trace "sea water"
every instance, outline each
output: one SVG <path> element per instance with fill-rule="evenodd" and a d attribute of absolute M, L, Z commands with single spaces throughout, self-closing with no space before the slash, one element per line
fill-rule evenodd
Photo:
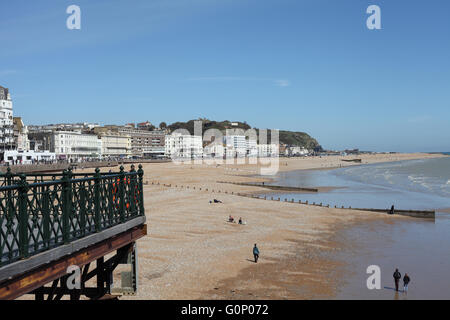
<path fill-rule="evenodd" d="M 345 244 L 335 258 L 345 263 L 340 278 L 336 279 L 337 291 L 335 298 L 340 299 L 450 299 L 450 215 L 439 209 L 450 208 L 450 158 L 435 158 L 437 159 L 417 160 L 356 166 L 331 170 L 317 170 L 284 172 L 277 175 L 272 184 L 302 187 L 330 186 L 343 187 L 329 192 L 313 194 L 266 194 L 271 196 L 319 203 L 342 206 L 348 206 L 364 208 L 389 208 L 393 203 L 397 209 L 437 209 L 436 218 L 433 222 L 425 219 L 405 219 L 390 223 L 382 221 L 359 225 L 348 229 L 338 235 L 340 242 Z M 408 293 L 395 291 L 392 273 L 398 268 L 402 275 L 406 272 L 411 277 Z M 379 266 L 381 271 L 381 289 L 369 290 L 366 282 L 369 276 L 366 269 L 371 265 Z M 400 280 L 400 290 L 404 286 Z"/>
<path fill-rule="evenodd" d="M 395 162 L 355 166 L 330 170 L 303 170 L 279 173 L 270 184 L 297 187 L 339 187 L 328 192 L 318 193 L 269 193 L 264 195 L 270 197 L 299 201 L 297 200 L 319 203 L 331 206 L 361 208 L 378 208 L 382 209 L 389 208 L 393 205 L 398 209 L 433 209 L 437 210 L 450 207 L 450 157 L 446 158 L 441 158 Z"/>

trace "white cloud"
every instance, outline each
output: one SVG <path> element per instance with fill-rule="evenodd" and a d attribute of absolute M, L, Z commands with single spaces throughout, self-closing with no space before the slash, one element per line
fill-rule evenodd
<path fill-rule="evenodd" d="M 279 80 L 275 80 L 275 84 L 280 87 L 286 87 L 290 86 L 290 81 L 285 79 L 277 79 Z"/>

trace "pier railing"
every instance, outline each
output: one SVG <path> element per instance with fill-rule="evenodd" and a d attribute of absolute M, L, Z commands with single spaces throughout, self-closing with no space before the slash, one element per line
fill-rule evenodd
<path fill-rule="evenodd" d="M 0 267 L 21 259 L 26 258 L 44 251 L 102 231 L 140 216 L 145 215 L 143 197 L 143 171 L 141 165 L 137 171 L 133 165 L 128 173 L 121 167 L 119 172 L 107 172 L 101 173 L 98 167 L 93 174 L 76 174 L 70 170 L 65 170 L 60 174 L 13 174 L 9 171 L 0 177 Z"/>

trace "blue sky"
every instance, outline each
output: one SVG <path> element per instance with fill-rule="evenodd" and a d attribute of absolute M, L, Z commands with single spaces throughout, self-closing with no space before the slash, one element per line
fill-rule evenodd
<path fill-rule="evenodd" d="M 317 138 L 323 147 L 331 149 L 352 148 L 381 151 L 450 151 L 450 2 L 446 0 L 415 1 L 399 0 L 382 1 L 378 0 L 144 0 L 38 0 L 0 0 L 0 85 L 10 88 L 14 101 L 14 115 L 23 117 L 26 124 L 87 121 L 104 124 L 149 121 L 153 123 L 182 121 L 204 117 L 216 120 L 243 120 L 256 127 L 304 131 Z M 366 9 L 372 3 L 381 7 L 382 30 L 368 30 L 366 26 Z M 67 30 L 66 25 L 66 8 L 73 3 L 81 7 L 81 30 Z"/>

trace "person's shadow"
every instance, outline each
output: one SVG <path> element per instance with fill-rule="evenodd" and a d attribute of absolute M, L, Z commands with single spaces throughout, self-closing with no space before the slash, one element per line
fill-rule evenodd
<path fill-rule="evenodd" d="M 255 263 L 255 261 L 247 258 L 246 260 L 250 262 Z"/>

